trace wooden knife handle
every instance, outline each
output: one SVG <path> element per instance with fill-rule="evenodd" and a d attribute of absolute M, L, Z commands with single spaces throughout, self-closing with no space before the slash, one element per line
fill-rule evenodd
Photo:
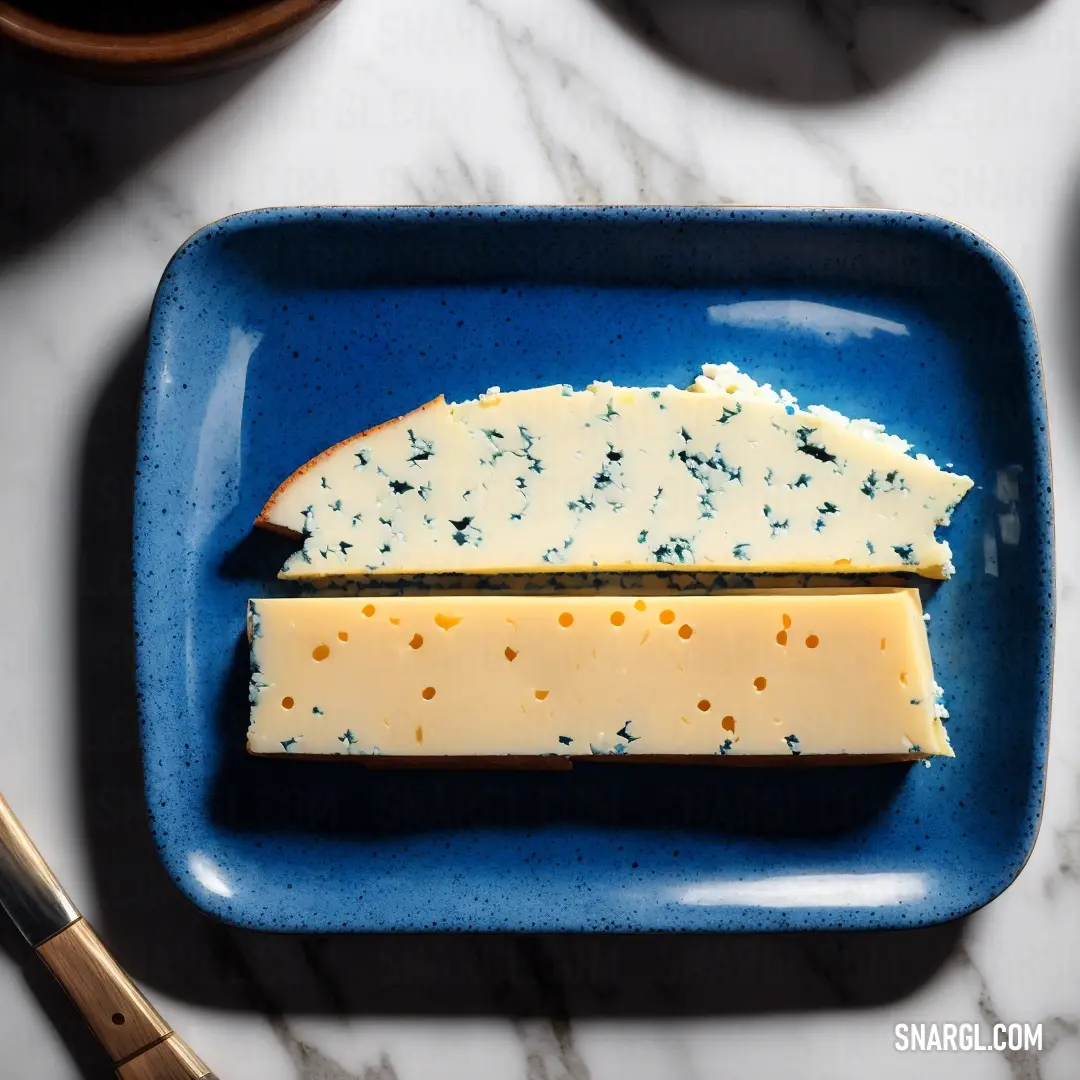
<path fill-rule="evenodd" d="M 0 794 L 0 909 L 6 910 L 63 987 L 113 1061 L 121 1080 L 202 1080 L 213 1075 L 197 1056 L 176 1036 L 111 955 L 71 901 L 11 809 Z"/>
<path fill-rule="evenodd" d="M 177 1035 L 171 1035 L 163 1041 L 156 1044 L 118 1067 L 117 1072 L 118 1080 L 214 1080 L 209 1070 L 182 1040 Z"/>
<path fill-rule="evenodd" d="M 63 986 L 117 1067 L 119 1077 L 128 1080 L 199 1080 L 209 1075 L 209 1069 L 172 1031 L 107 950 L 86 920 L 81 917 L 37 947 L 38 954 Z"/>

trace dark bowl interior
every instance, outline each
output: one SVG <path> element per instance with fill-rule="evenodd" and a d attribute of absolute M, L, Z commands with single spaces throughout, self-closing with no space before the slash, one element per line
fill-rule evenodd
<path fill-rule="evenodd" d="M 89 74 L 113 78 L 146 78 L 175 77 L 228 67 L 266 55 L 290 41 L 337 2 L 333 0 L 164 0 L 148 4 L 133 0 L 103 0 L 89 5 L 82 0 L 19 0 L 14 4 L 0 1 L 0 36 L 39 56 Z"/>
<path fill-rule="evenodd" d="M 88 5 L 82 0 L 20 0 L 19 7 L 28 15 L 62 28 L 93 33 L 115 35 L 172 33 L 241 15 L 265 5 L 256 0 L 164 0 L 151 4 L 140 3 L 133 0 L 108 0 Z"/>

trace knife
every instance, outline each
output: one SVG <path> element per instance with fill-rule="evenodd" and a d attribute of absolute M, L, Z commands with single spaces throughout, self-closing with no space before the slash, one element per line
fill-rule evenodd
<path fill-rule="evenodd" d="M 169 1027 L 103 945 L 98 936 L 76 908 L 6 802 L 0 794 L 0 904 L 62 986 L 112 1060 L 119 1080 L 216 1080 L 210 1070 Z"/>

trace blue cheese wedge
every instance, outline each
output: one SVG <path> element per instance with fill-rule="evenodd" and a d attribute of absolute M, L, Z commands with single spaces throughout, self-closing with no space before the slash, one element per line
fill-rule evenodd
<path fill-rule="evenodd" d="M 458 596 L 259 599 L 250 601 L 251 707 L 248 748 L 254 754 L 452 757 L 639 755 L 758 756 L 779 759 L 845 754 L 908 758 L 952 754 L 942 721 L 946 716 L 935 679 L 917 590 L 899 588 L 862 590 L 758 590 L 710 596 Z"/>
<path fill-rule="evenodd" d="M 333 446 L 287 479 L 267 502 L 256 524 L 303 539 L 303 547 L 287 563 L 280 577 L 301 578 L 435 572 L 525 572 L 550 570 L 693 568 L 728 571 L 849 572 L 913 571 L 931 578 L 948 577 L 953 571 L 949 546 L 934 535 L 972 485 L 971 478 L 946 471 L 870 420 L 852 420 L 819 405 L 803 410 L 789 394 L 759 385 L 731 365 L 707 365 L 690 389 L 621 387 L 597 382 L 580 392 L 561 385 L 501 394 L 496 387 L 476 400 L 450 405 L 440 397 L 413 412 Z"/>

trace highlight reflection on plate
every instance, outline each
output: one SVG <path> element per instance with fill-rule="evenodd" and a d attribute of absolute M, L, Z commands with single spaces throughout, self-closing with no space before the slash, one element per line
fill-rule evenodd
<path fill-rule="evenodd" d="M 721 881 L 692 885 L 678 892 L 677 903 L 710 906 L 741 905 L 752 907 L 791 908 L 836 908 L 889 906 L 921 901 L 928 893 L 928 875 L 921 873 L 851 873 L 847 874 L 792 874 L 738 881 Z"/>

